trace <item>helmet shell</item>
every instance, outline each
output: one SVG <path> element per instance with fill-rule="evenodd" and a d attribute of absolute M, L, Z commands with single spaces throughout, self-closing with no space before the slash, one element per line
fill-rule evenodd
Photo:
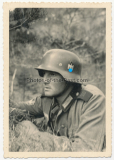
<path fill-rule="evenodd" d="M 39 75 L 42 76 L 43 76 L 42 72 L 43 70 L 52 71 L 56 72 L 62 75 L 65 79 L 67 81 L 78 83 L 79 83 L 79 79 L 81 78 L 81 63 L 79 57 L 74 53 L 66 50 L 60 49 L 52 49 L 48 51 L 43 55 L 42 61 L 41 59 L 41 63 L 38 67 L 34 68 L 37 69 L 39 71 Z"/>

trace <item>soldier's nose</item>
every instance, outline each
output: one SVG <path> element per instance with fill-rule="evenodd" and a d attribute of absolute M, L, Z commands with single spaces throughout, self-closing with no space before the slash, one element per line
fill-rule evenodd
<path fill-rule="evenodd" d="M 45 74 L 44 77 L 44 84 L 50 83 L 50 79 L 48 74 Z"/>
<path fill-rule="evenodd" d="M 48 79 L 44 79 L 44 84 L 49 84 L 50 83 L 50 79 L 46 78 Z"/>

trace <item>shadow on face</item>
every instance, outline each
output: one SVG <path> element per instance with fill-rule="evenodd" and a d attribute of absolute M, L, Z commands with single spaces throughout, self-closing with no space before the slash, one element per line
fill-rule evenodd
<path fill-rule="evenodd" d="M 65 90 L 67 83 L 64 79 L 59 73 L 50 71 L 44 71 L 44 76 L 43 74 L 44 80 L 44 90 L 45 96 L 51 96 L 49 97 L 57 96 L 63 92 Z"/>

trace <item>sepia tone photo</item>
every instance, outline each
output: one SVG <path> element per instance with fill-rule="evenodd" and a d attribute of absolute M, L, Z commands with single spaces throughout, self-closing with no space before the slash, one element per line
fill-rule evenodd
<path fill-rule="evenodd" d="M 49 7 L 43 6 L 34 7 L 28 6 L 15 5 L 3 6 L 7 8 L 8 22 L 8 46 L 7 53 L 8 59 L 4 61 L 8 68 L 7 72 L 8 80 L 7 97 L 8 111 L 6 111 L 7 119 L 7 131 L 8 141 L 4 143 L 7 144 L 7 152 L 12 155 L 11 157 L 28 157 L 27 154 L 32 152 L 39 153 L 45 152 L 56 153 L 60 152 L 64 154 L 67 153 L 74 153 L 73 158 L 79 152 L 83 156 L 85 152 L 88 156 L 92 152 L 95 157 L 101 153 L 101 156 L 110 155 L 111 151 L 111 146 L 110 142 L 111 136 L 111 119 L 111 96 L 110 98 L 111 90 L 111 76 L 110 74 L 111 70 L 110 63 L 111 48 L 109 45 L 109 53 L 107 53 L 107 21 L 107 14 L 108 16 L 106 5 L 110 7 L 110 3 L 105 4 L 104 6 L 98 7 L 97 4 L 89 7 L 68 6 L 64 7 L 54 6 Z M 109 74 L 109 81 L 108 85 L 109 91 L 109 99 L 106 103 L 107 95 L 107 74 Z M 109 124 L 110 132 L 108 135 L 106 123 L 109 119 Z M 110 118 L 107 120 L 107 107 L 109 108 L 109 112 Z M 23 154 L 19 156 L 19 151 Z M 39 157 L 45 157 L 43 154 Z M 105 106 L 108 102 L 109 106 Z M 52 157 L 53 154 L 47 157 Z M 107 54 L 109 57 L 108 61 Z M 109 40 L 111 41 L 111 36 Z M 6 106 L 4 106 L 5 111 Z"/>

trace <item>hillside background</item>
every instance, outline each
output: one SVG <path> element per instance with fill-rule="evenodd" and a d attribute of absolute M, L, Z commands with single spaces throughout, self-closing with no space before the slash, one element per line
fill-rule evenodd
<path fill-rule="evenodd" d="M 90 80 L 87 82 L 96 86 L 102 90 L 105 95 L 105 72 L 106 42 L 106 10 L 102 8 L 85 9 L 83 8 L 47 8 L 17 8 L 9 12 L 9 83 L 9 87 L 10 97 L 16 101 L 24 101 L 28 100 L 32 98 L 43 91 L 42 87 L 42 83 L 35 82 L 29 83 L 27 82 L 27 78 L 31 78 L 34 79 L 39 78 L 38 73 L 34 68 L 40 64 L 40 61 L 43 55 L 47 50 L 55 48 L 60 48 L 68 50 L 75 52 L 79 51 L 78 55 L 82 60 L 83 67 L 82 68 L 82 78 Z"/>

